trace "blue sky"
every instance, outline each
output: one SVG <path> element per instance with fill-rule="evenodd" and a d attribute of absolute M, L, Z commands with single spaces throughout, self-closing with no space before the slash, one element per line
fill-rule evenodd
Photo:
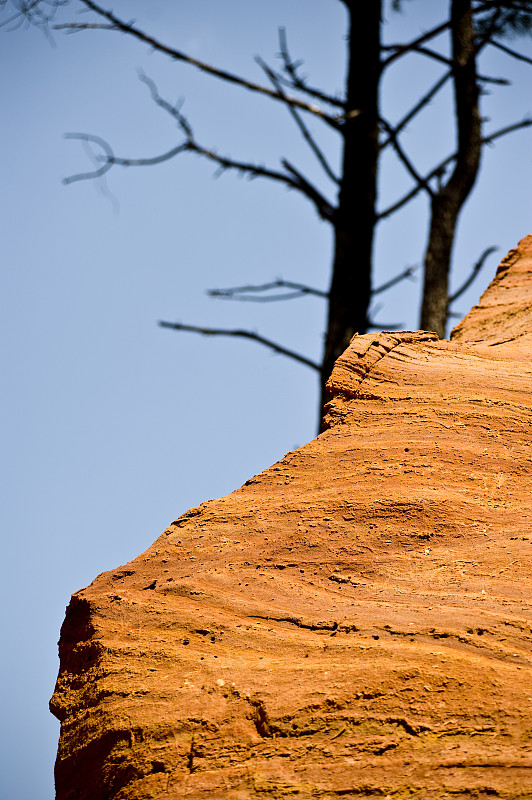
<path fill-rule="evenodd" d="M 273 306 L 223 303 L 205 297 L 205 288 L 285 278 L 327 289 L 331 256 L 331 232 L 302 198 L 264 181 L 249 182 L 228 174 L 214 180 L 212 166 L 190 156 L 150 169 L 113 169 L 104 184 L 83 182 L 64 187 L 60 179 L 90 166 L 80 143 L 63 139 L 64 132 L 79 131 L 102 135 L 123 156 L 154 156 L 180 141 L 173 121 L 152 103 L 136 72 L 140 68 L 156 81 L 161 93 L 173 102 L 181 97 L 199 140 L 235 157 L 276 165 L 286 155 L 329 191 L 284 109 L 269 101 L 217 83 L 113 33 L 54 34 L 55 47 L 37 30 L 0 31 L 3 111 L 1 172 L 2 266 L 2 441 L 4 557 L 2 561 L 2 628 L 4 641 L 0 796 L 14 800 L 50 800 L 53 796 L 53 766 L 59 726 L 46 709 L 58 669 L 56 641 L 70 593 L 145 550 L 173 518 L 201 501 L 228 493 L 315 434 L 318 397 L 315 373 L 249 342 L 222 339 L 210 340 L 160 329 L 157 319 L 253 328 L 315 359 L 320 358 L 325 308 L 315 297 Z M 332 0 L 244 1 L 179 3 L 115 1 L 112 8 L 175 46 L 258 81 L 262 75 L 253 58 L 257 53 L 275 64 L 278 26 L 285 25 L 294 55 L 304 57 L 310 80 L 333 92 L 343 87 L 345 21 L 343 5 Z M 486 150 L 481 178 L 462 218 L 455 252 L 456 286 L 483 249 L 494 244 L 500 248 L 458 309 L 465 312 L 478 298 L 502 256 L 532 229 L 530 191 L 532 183 L 531 133 L 524 130 Z M 426 235 L 426 201 L 422 199 L 378 232 L 376 285 L 421 258 Z M 531 113 L 530 68 L 492 50 L 481 65 L 484 73 L 512 75 L 513 87 L 492 89 L 483 106 L 494 129 Z M 422 170 L 452 150 L 452 119 L 445 94 L 418 129 L 413 126 L 404 142 Z M 405 61 L 383 88 L 383 109 L 392 122 L 439 73 L 437 66 L 414 57 Z M 385 296 L 376 318 L 418 328 L 419 280 Z M 406 14 L 389 16 L 389 42 L 426 28 L 447 3 L 405 3 Z M 386 160 L 382 172 L 381 204 L 401 193 L 404 175 Z M 321 141 L 337 164 L 336 141 L 325 131 Z M 532 55 L 530 41 L 514 44 Z"/>

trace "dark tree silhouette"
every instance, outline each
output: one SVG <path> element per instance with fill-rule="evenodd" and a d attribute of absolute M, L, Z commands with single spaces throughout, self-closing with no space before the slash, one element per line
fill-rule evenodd
<path fill-rule="evenodd" d="M 382 38 L 384 0 L 340 0 L 347 10 L 347 72 L 343 96 L 335 96 L 307 82 L 290 53 L 285 32 L 281 29 L 279 42 L 281 69 L 276 70 L 257 58 L 267 80 L 261 85 L 195 58 L 163 42 L 92 0 L 71 0 L 69 5 L 92 12 L 81 21 L 54 23 L 57 7 L 68 5 L 69 0 L 0 0 L 11 25 L 26 21 L 71 32 L 95 29 L 120 32 L 174 61 L 186 63 L 218 80 L 231 83 L 285 106 L 337 195 L 330 199 L 290 161 L 282 158 L 278 169 L 223 156 L 198 141 L 182 109 L 161 97 L 153 81 L 141 74 L 154 102 L 175 119 L 183 139 L 170 151 L 142 159 L 118 157 L 110 144 L 100 137 L 85 133 L 68 134 L 98 148 L 97 168 L 65 178 L 65 183 L 100 177 L 115 166 L 147 166 L 164 162 L 185 153 L 195 153 L 213 162 L 220 171 L 234 170 L 253 178 L 266 178 L 296 191 L 310 201 L 320 218 L 331 225 L 334 238 L 334 253 L 329 292 L 320 292 L 312 287 L 283 280 L 262 284 L 211 290 L 212 295 L 224 299 L 271 302 L 314 294 L 324 297 L 329 306 L 323 358 L 319 363 L 249 330 L 225 329 L 162 321 L 164 327 L 214 336 L 236 336 L 253 340 L 318 371 L 322 387 L 321 408 L 327 399 L 325 385 L 334 363 L 354 335 L 375 327 L 369 312 L 372 297 L 411 276 L 414 268 L 408 267 L 381 287 L 372 287 L 373 248 L 376 226 L 411 202 L 420 192 L 426 192 L 431 207 L 423 274 L 424 283 L 420 326 L 444 336 L 452 305 L 475 278 L 492 248 L 486 250 L 454 295 L 448 296 L 453 246 L 460 213 L 477 179 L 483 148 L 500 137 L 532 124 L 528 116 L 485 134 L 480 107 L 483 86 L 508 83 L 502 78 L 479 75 L 478 59 L 483 50 L 494 46 L 510 57 L 532 64 L 532 60 L 508 45 L 507 39 L 532 32 L 532 0 L 449 0 L 447 15 L 434 28 L 405 42 L 384 44 Z M 449 82 L 453 86 L 456 151 L 422 175 L 400 138 L 403 132 Z M 442 75 L 394 125 L 387 120 L 379 105 L 381 84 L 387 72 L 403 58 L 413 55 L 442 64 Z M 409 176 L 413 186 L 386 209 L 377 208 L 377 180 L 380 157 L 391 148 Z M 336 132 L 342 143 L 341 173 L 337 176 L 307 123 L 309 116 Z M 392 9 L 408 12 L 406 0 L 392 0 Z"/>

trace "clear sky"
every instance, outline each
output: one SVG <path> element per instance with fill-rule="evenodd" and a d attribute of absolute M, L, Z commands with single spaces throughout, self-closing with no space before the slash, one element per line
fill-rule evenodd
<path fill-rule="evenodd" d="M 1 30 L 1 84 L 2 366 L 3 557 L 1 567 L 3 657 L 1 661 L 2 704 L 0 797 L 12 800 L 51 800 L 58 725 L 46 709 L 58 669 L 56 641 L 71 593 L 143 551 L 175 517 L 201 501 L 225 494 L 315 435 L 318 397 L 315 373 L 249 342 L 223 339 L 211 340 L 158 328 L 157 319 L 253 328 L 315 359 L 320 359 L 325 308 L 317 297 L 274 305 L 233 304 L 206 298 L 204 289 L 285 278 L 327 289 L 331 256 L 331 232 L 301 197 L 264 181 L 249 181 L 227 174 L 213 181 L 213 167 L 189 155 L 152 169 L 113 169 L 104 184 L 83 182 L 64 187 L 61 178 L 91 167 L 80 143 L 62 138 L 65 132 L 89 132 L 106 138 L 122 156 L 153 156 L 179 143 L 180 135 L 171 119 L 153 104 L 136 71 L 141 67 L 171 102 L 181 98 L 199 141 L 229 155 L 275 166 L 286 156 L 330 192 L 285 110 L 275 103 L 218 83 L 110 32 L 55 33 L 53 44 L 38 30 Z M 294 56 L 305 58 L 310 81 L 332 92 L 341 90 L 344 72 L 345 13 L 336 0 L 241 0 L 180 2 L 113 0 L 113 10 L 184 51 L 259 81 L 263 77 L 253 58 L 258 53 L 275 65 L 278 26 L 285 25 Z M 528 129 L 503 140 L 485 152 L 481 178 L 462 218 L 455 254 L 455 287 L 486 246 L 501 248 L 457 310 L 465 312 L 478 298 L 503 254 L 531 231 L 532 134 Z M 376 285 L 421 259 L 426 236 L 426 200 L 421 197 L 414 207 L 378 231 Z M 513 77 L 513 87 L 492 87 L 483 102 L 489 131 L 531 113 L 530 67 L 493 50 L 483 59 L 482 72 Z M 447 94 L 418 129 L 414 124 L 403 142 L 422 171 L 452 151 L 452 115 Z M 383 92 L 383 110 L 393 122 L 439 73 L 438 65 L 412 56 L 388 79 Z M 406 2 L 404 15 L 388 14 L 386 34 L 390 42 L 427 28 L 448 3 Z M 383 297 L 375 319 L 418 328 L 419 280 Z M 382 172 L 381 205 L 399 195 L 408 182 L 386 159 Z M 312 123 L 335 165 L 339 155 L 333 136 Z M 530 41 L 513 44 L 532 55 Z"/>

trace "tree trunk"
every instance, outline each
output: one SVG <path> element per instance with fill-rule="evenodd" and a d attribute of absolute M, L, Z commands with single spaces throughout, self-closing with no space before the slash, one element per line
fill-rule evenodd
<path fill-rule="evenodd" d="M 378 152 L 378 93 L 380 78 L 380 40 L 381 0 L 363 3 L 344 0 L 349 12 L 349 58 L 347 80 L 347 116 L 343 126 L 343 163 L 338 205 L 334 220 L 334 259 L 329 298 L 328 321 L 321 377 L 322 385 L 321 410 L 327 399 L 325 385 L 335 361 L 344 350 L 355 333 L 364 333 L 367 327 L 367 315 L 371 294 L 371 277 L 373 242 L 376 217 L 376 187 Z"/>
<path fill-rule="evenodd" d="M 425 258 L 424 286 L 420 327 L 425 330 L 435 331 L 442 339 L 445 335 L 448 312 L 448 285 L 452 251 L 459 214 L 475 182 L 479 168 L 481 151 L 481 123 L 479 109 L 479 93 L 477 80 L 475 40 L 471 4 L 471 0 L 451 0 L 451 25 L 453 68 L 453 78 L 458 136 L 457 158 L 455 167 L 449 181 L 432 196 L 429 238 Z"/>

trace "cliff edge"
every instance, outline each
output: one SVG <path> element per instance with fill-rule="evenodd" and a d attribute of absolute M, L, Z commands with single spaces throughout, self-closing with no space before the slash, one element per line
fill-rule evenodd
<path fill-rule="evenodd" d="M 532 333 L 532 239 L 529 235 L 503 261 L 479 303 L 444 342 L 427 332 L 385 332 L 355 337 L 330 376 L 326 431 L 226 497 L 201 504 L 172 523 L 146 552 L 122 568 L 100 575 L 89 587 L 73 595 L 60 633 L 60 670 L 50 709 L 62 722 L 55 777 L 58 800 L 98 800 L 298 798 L 478 798 L 530 798 L 532 794 L 532 449 L 531 445 Z"/>

